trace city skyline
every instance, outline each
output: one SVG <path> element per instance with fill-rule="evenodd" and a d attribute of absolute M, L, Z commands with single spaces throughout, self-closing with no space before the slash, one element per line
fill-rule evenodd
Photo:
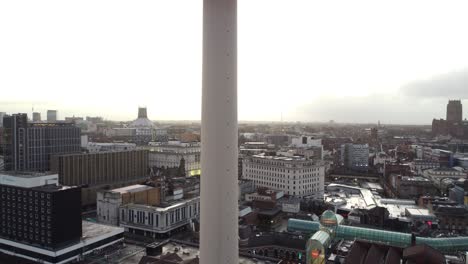
<path fill-rule="evenodd" d="M 451 99 L 468 99 L 467 37 L 461 34 L 468 20 L 463 13 L 467 4 L 460 1 L 448 3 L 420 1 L 409 3 L 401 1 L 386 5 L 365 1 L 342 4 L 298 2 L 292 4 L 281 1 L 263 1 L 247 2 L 239 1 L 239 120 L 254 121 L 329 121 L 352 123 L 374 123 L 378 121 L 389 124 L 430 124 L 433 118 L 444 118 L 446 100 Z M 1 110 L 11 113 L 39 111 L 44 114 L 47 109 L 59 109 L 59 117 L 98 115 L 110 120 L 134 120 L 137 106 L 147 106 L 151 120 L 200 120 L 201 92 L 201 1 L 159 2 L 142 2 L 137 5 L 111 1 L 70 3 L 49 2 L 39 3 L 30 2 L 29 9 L 15 2 L 0 4 L 0 24 L 9 26 L 0 26 L 0 85 L 2 89 Z"/>

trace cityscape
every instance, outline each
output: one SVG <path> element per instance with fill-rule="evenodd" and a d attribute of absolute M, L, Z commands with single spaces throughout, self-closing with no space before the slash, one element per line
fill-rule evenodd
<path fill-rule="evenodd" d="M 238 192 L 236 212 L 238 216 L 239 263 L 381 263 L 417 263 L 422 258 L 427 263 L 465 263 L 468 246 L 468 143 L 464 142 L 466 127 L 461 100 L 449 100 L 446 119 L 434 119 L 432 126 L 413 126 L 374 124 L 306 123 L 239 123 L 237 171 Z M 1 263 L 68 263 L 199 263 L 200 218 L 201 214 L 200 190 L 203 171 L 201 167 L 201 122 L 164 124 L 148 119 L 148 108 L 140 107 L 131 122 L 116 122 L 97 117 L 60 117 L 60 110 L 49 110 L 43 120 L 41 113 L 2 113 L 1 142 L 2 155 L 0 176 L 1 192 Z"/>
<path fill-rule="evenodd" d="M 101 264 L 382 264 L 468 264 L 468 120 L 462 104 L 467 102 L 466 40 L 462 35 L 466 8 L 455 5 L 397 3 L 393 6 L 379 6 L 363 1 L 339 7 L 323 3 L 268 1 L 209 0 L 187 1 L 183 9 L 178 1 L 129 2 L 104 0 L 93 3 L 0 3 L 0 212 L 0 264 Z"/>

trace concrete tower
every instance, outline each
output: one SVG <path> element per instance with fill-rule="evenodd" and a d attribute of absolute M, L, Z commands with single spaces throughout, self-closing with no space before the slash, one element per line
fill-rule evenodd
<path fill-rule="evenodd" d="M 203 0 L 203 64 L 202 87 L 201 174 L 201 222 L 200 245 L 200 263 L 207 264 L 238 264 L 238 192 L 237 173 L 238 151 L 237 140 L 238 136 L 237 111 L 237 0 Z"/>
<path fill-rule="evenodd" d="M 447 105 L 447 118 L 446 116 L 447 121 L 451 122 L 452 123 L 456 122 L 461 123 L 463 119 L 462 109 L 462 105 L 460 100 L 449 100 L 449 102 Z"/>
<path fill-rule="evenodd" d="M 139 107 L 138 110 L 138 118 L 147 118 L 147 108 L 145 107 Z"/>

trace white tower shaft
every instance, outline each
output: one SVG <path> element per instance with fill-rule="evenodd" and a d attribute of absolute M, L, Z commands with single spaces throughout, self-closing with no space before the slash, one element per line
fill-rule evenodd
<path fill-rule="evenodd" d="M 238 264 L 238 195 L 237 168 L 238 164 L 237 93 L 237 0 L 204 0 L 203 13 L 203 82 L 202 87 L 202 124 L 201 137 L 202 141 L 201 158 L 201 221 L 200 244 L 200 263 L 207 264 Z"/>

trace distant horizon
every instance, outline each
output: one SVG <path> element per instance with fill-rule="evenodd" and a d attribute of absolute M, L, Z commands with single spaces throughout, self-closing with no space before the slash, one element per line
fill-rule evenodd
<path fill-rule="evenodd" d="M 376 125 L 377 127 L 379 121 L 381 126 L 389 125 L 396 126 L 400 125 L 403 126 L 431 126 L 431 123 L 387 123 L 377 120 L 377 122 L 354 122 L 344 121 L 342 122 L 334 120 L 322 121 L 314 120 L 308 121 L 270 120 L 238 120 L 239 124 L 294 124 L 300 123 L 301 124 L 340 125 Z M 86 121 L 86 117 L 99 117 L 103 118 L 103 121 L 114 122 L 122 122 L 124 123 L 131 122 L 137 119 L 137 116 L 133 119 L 120 120 L 116 119 L 108 119 L 98 115 L 73 115 L 61 117 L 59 109 L 48 109 L 51 110 L 57 110 L 59 117 L 57 121 L 65 121 L 65 118 L 82 118 Z M 160 122 L 165 123 L 201 123 L 201 119 L 155 119 L 147 118 L 151 121 L 156 123 Z M 24 112 L 7 112 L 0 109 L 0 113 L 4 111 L 7 115 L 18 114 L 27 114 L 29 120 L 32 120 L 32 113 Z M 41 121 L 47 121 L 46 115 L 43 115 L 41 111 Z"/>

